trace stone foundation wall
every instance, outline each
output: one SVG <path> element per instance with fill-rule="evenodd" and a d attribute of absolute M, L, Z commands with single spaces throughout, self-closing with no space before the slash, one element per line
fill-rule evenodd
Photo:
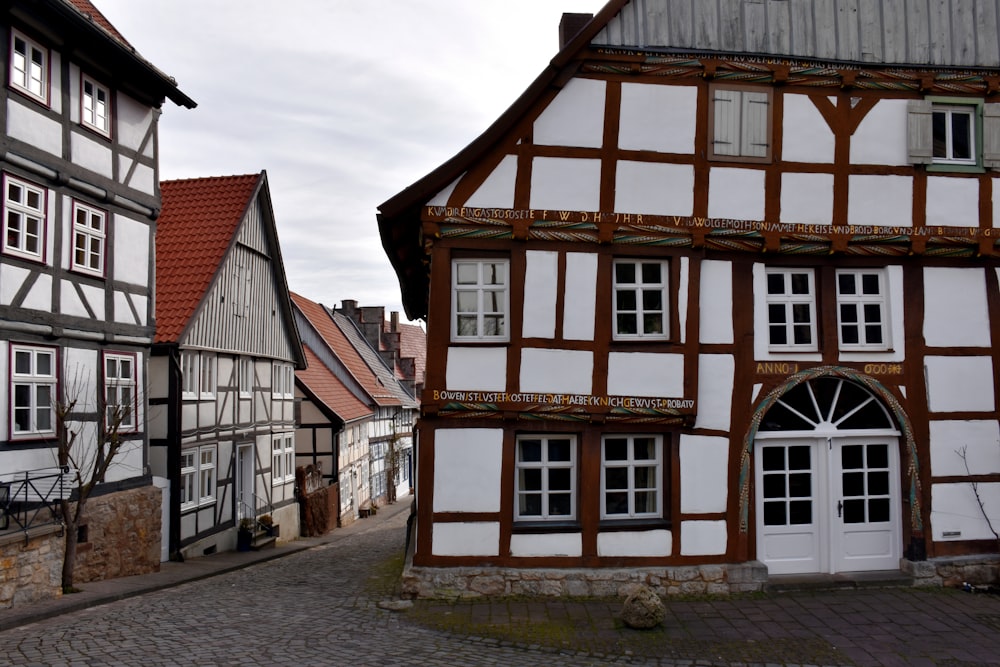
<path fill-rule="evenodd" d="M 761 591 L 767 580 L 767 569 L 759 562 L 747 563 L 667 567 L 574 569 L 462 567 L 446 568 L 419 567 L 408 564 L 403 573 L 402 584 L 403 594 L 410 597 L 448 599 L 478 597 L 527 596 L 532 597 L 620 597 L 632 584 L 646 585 L 661 597 L 680 595 L 725 594 Z"/>
<path fill-rule="evenodd" d="M 162 490 L 153 486 L 146 486 L 102 496 L 90 497 L 82 522 L 86 525 L 87 542 L 78 544 L 74 580 L 75 584 L 159 571 L 161 546 L 161 514 Z"/>
<path fill-rule="evenodd" d="M 24 532 L 0 534 L 0 608 L 5 609 L 42 600 L 57 598 L 62 595 L 61 578 L 64 544 L 62 525 L 50 525 L 29 531 L 27 538 Z"/>
<path fill-rule="evenodd" d="M 967 556 L 929 559 L 924 561 L 901 560 L 901 570 L 913 577 L 915 586 L 933 586 L 960 587 L 966 582 L 975 585 L 995 584 L 1000 582 L 1000 555 L 983 555 L 981 556 Z"/>

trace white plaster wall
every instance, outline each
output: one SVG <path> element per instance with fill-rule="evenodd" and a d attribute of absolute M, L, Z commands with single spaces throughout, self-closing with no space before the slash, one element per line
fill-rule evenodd
<path fill-rule="evenodd" d="M 608 363 L 608 394 L 615 396 L 658 397 L 683 397 L 684 385 L 684 356 L 679 354 L 640 353 L 614 352 L 609 354 Z"/>
<path fill-rule="evenodd" d="M 446 389 L 457 391 L 481 390 L 486 391 L 502 391 L 506 389 L 507 349 L 502 347 L 450 347 L 448 351 L 446 374 Z"/>
<path fill-rule="evenodd" d="M 437 429 L 434 435 L 434 489 L 433 494 L 434 512 L 496 512 L 500 510 L 500 492 L 503 433 L 502 429 L 467 428 L 463 429 Z"/>
<path fill-rule="evenodd" d="M 888 338 L 890 342 L 890 349 L 882 352 L 868 351 L 841 351 L 839 355 L 840 361 L 851 362 L 868 361 L 893 362 L 905 360 L 904 313 L 903 267 L 898 265 L 886 266 L 886 274 L 888 301 L 886 305 L 887 312 L 886 316 L 889 323 Z"/>
<path fill-rule="evenodd" d="M 851 138 L 851 150 L 850 159 L 852 164 L 868 164 L 902 166 L 909 165 L 907 141 L 907 100 L 882 99 L 866 115 Z"/>
<path fill-rule="evenodd" d="M 559 350 L 552 350 L 532 348 L 522 348 L 519 392 L 576 394 L 590 394 L 592 387 L 593 365 L 593 353 L 589 351 Z"/>
<path fill-rule="evenodd" d="M 986 297 L 986 273 L 984 269 L 976 268 L 966 269 L 951 267 L 924 267 L 924 338 L 928 345 L 946 347 L 979 346 L 988 347 L 990 343 L 990 327 Z"/>
<path fill-rule="evenodd" d="M 511 534 L 510 552 L 513 557 L 520 557 L 572 556 L 577 557 L 582 556 L 582 537 L 580 533 L 559 533 L 557 534 Z"/>
<path fill-rule="evenodd" d="M 832 163 L 834 159 L 835 138 L 825 119 L 807 95 L 788 94 L 784 95 L 782 159 L 787 162 Z"/>
<path fill-rule="evenodd" d="M 683 521 L 681 527 L 681 555 L 688 556 L 721 555 L 726 552 L 727 544 L 727 526 L 725 521 Z"/>
<path fill-rule="evenodd" d="M 99 321 L 105 319 L 105 310 L 104 291 L 87 285 L 80 285 L 85 301 L 81 299 L 73 282 L 68 280 L 61 280 L 60 285 L 60 310 L 62 314 L 86 318 L 92 317 L 85 307 L 85 302 L 93 309 L 93 317 Z"/>
<path fill-rule="evenodd" d="M 599 533 L 597 537 L 597 549 L 599 557 L 647 557 L 670 556 L 672 552 L 672 533 L 668 530 L 651 530 L 649 531 L 623 532 L 616 531 L 612 532 Z"/>
<path fill-rule="evenodd" d="M 734 386 L 735 360 L 732 355 L 712 355 L 704 354 L 699 356 L 698 390 L 696 428 L 728 431 L 730 427 L 732 397 Z"/>
<path fill-rule="evenodd" d="M 71 133 L 71 149 L 73 162 L 78 165 L 108 178 L 112 178 L 112 154 L 108 142 L 100 143 L 91 139 L 82 133 L 76 131 Z"/>
<path fill-rule="evenodd" d="M 728 490 L 729 443 L 727 438 L 681 434 L 679 447 L 681 490 L 681 514 L 701 514 L 727 511 Z"/>
<path fill-rule="evenodd" d="M 18 267 L 6 264 L 0 264 L 0 304 L 7 306 L 11 305 L 19 290 L 23 281 L 31 274 L 28 270 Z"/>
<path fill-rule="evenodd" d="M 615 211 L 623 213 L 641 213 L 645 214 L 691 216 L 693 211 L 694 168 L 690 165 L 663 164 L 627 161 L 622 160 L 617 163 L 615 202 Z"/>
<path fill-rule="evenodd" d="M 509 155 L 502 159 L 500 163 L 466 202 L 464 206 L 475 207 L 513 208 L 514 196 L 514 190 L 517 172 L 517 156 Z"/>
<path fill-rule="evenodd" d="M 77 401 L 76 410 L 80 412 L 97 411 L 97 390 L 98 382 L 101 377 L 101 369 L 99 363 L 98 351 L 68 347 L 60 349 L 61 360 L 61 389 L 67 399 Z M 141 354 L 137 361 L 141 369 Z"/>
<path fill-rule="evenodd" d="M 977 502 L 972 487 L 967 483 L 955 483 L 953 484 L 933 484 L 931 490 L 931 530 L 934 541 L 949 540 L 996 540 Z M 987 515 L 994 526 L 1000 525 L 1000 483 L 983 483 L 978 485 L 978 492 L 984 504 Z M 944 536 L 944 532 L 958 532 L 958 535 Z"/>
<path fill-rule="evenodd" d="M 933 412 L 984 411 L 994 411 L 993 369 L 990 357 L 951 357 L 929 356 L 924 359 L 929 408 Z"/>
<path fill-rule="evenodd" d="M 48 312 L 53 312 L 52 295 L 52 275 L 40 274 L 36 279 L 25 298 L 22 305 L 26 308 Z"/>
<path fill-rule="evenodd" d="M 782 223 L 823 224 L 831 224 L 833 208 L 833 174 L 816 174 L 784 173 L 782 177 L 781 202 L 781 211 L 780 218 Z"/>
<path fill-rule="evenodd" d="M 115 236 L 115 251 L 112 256 L 113 264 L 113 276 L 116 281 L 122 282 L 142 287 L 148 286 L 150 257 L 149 248 L 151 229 L 149 225 L 137 221 L 120 214 L 112 214 Z"/>
<path fill-rule="evenodd" d="M 764 219 L 765 172 L 761 170 L 721 167 L 715 167 L 710 169 L 710 181 L 708 218 L 727 218 L 758 221 Z"/>
<path fill-rule="evenodd" d="M 732 317 L 733 311 L 732 280 L 732 263 L 713 260 L 705 260 L 701 263 L 699 309 L 698 313 L 700 318 L 699 328 L 700 342 L 704 344 L 730 344 L 734 342 Z"/>
<path fill-rule="evenodd" d="M 677 293 L 678 310 L 679 342 L 683 345 L 686 341 L 688 314 L 688 310 L 690 274 L 690 259 L 686 256 L 681 256 L 680 261 L 679 281 Z"/>
<path fill-rule="evenodd" d="M 526 251 L 526 261 L 522 335 L 526 338 L 554 338 L 556 323 L 556 307 L 558 280 L 558 253 L 551 251 Z"/>
<path fill-rule="evenodd" d="M 535 157 L 533 162 L 531 184 L 530 207 L 534 209 L 587 211 L 595 211 L 599 209 L 600 182 L 601 161 L 588 159 Z"/>
<path fill-rule="evenodd" d="M 428 202 L 427 206 L 446 206 L 459 181 L 465 176 L 465 171 L 463 174 L 437 194 Z"/>
<path fill-rule="evenodd" d="M 935 477 L 952 476 L 967 476 L 970 471 L 974 474 L 990 474 L 1000 472 L 1000 423 L 995 420 L 974 420 L 958 421 L 947 420 L 929 422 L 930 439 L 931 473 Z M 964 449 L 968 465 L 968 470 L 959 453 Z"/>
<path fill-rule="evenodd" d="M 928 176 L 927 181 L 926 212 L 926 225 L 931 226 L 979 227 L 979 179 L 939 176 Z"/>
<path fill-rule="evenodd" d="M 881 175 L 850 175 L 849 180 L 848 225 L 897 226 L 912 227 L 913 213 L 912 178 L 907 176 Z"/>
<path fill-rule="evenodd" d="M 133 325 L 138 323 L 130 305 L 129 296 L 125 293 L 117 290 L 114 294 L 114 322 Z"/>
<path fill-rule="evenodd" d="M 8 98 L 7 111 L 7 133 L 10 137 L 27 143 L 39 149 L 56 156 L 62 157 L 62 127 L 60 123 L 38 112 L 35 108 L 21 103 L 14 95 Z M 58 94 L 53 88 L 52 95 Z"/>
<path fill-rule="evenodd" d="M 980 268 L 924 267 L 925 313 L 923 330 L 926 344 L 930 346 L 989 346 L 991 342 L 988 305 L 986 291 L 985 269 Z"/>
<path fill-rule="evenodd" d="M 572 78 L 534 122 L 533 140 L 536 145 L 544 145 L 599 148 L 603 145 L 606 82 L 597 80 Z"/>
<path fill-rule="evenodd" d="M 440 556 L 498 556 L 500 527 L 499 523 L 439 523 L 434 524 L 432 528 L 433 555 Z"/>
<path fill-rule="evenodd" d="M 768 348 L 768 329 L 766 295 L 766 265 L 762 263 L 754 263 L 752 271 L 754 302 L 754 356 L 755 360 L 772 361 L 799 360 L 804 361 L 819 361 L 823 358 L 816 352 L 771 352 Z"/>
<path fill-rule="evenodd" d="M 133 175 L 128 181 L 127 186 L 146 194 L 154 195 L 154 173 L 151 167 L 139 163 L 135 168 Z M 120 161 L 120 172 L 123 176 L 127 175 L 128 170 L 132 168 L 132 160 L 121 156 Z"/>
<path fill-rule="evenodd" d="M 694 149 L 697 109 L 697 87 L 623 83 L 621 87 L 621 112 L 618 144 L 622 150 L 644 150 L 668 153 L 692 154 Z"/>
<path fill-rule="evenodd" d="M 140 103 L 133 98 L 121 92 L 117 92 L 117 105 L 116 112 L 113 117 L 115 122 L 115 135 L 120 143 L 133 150 L 138 150 L 155 119 L 157 113 L 152 108 Z M 153 156 L 152 147 L 154 142 L 150 140 L 145 154 L 148 158 Z"/>
<path fill-rule="evenodd" d="M 592 341 L 594 337 L 598 258 L 596 253 L 577 253 L 571 252 L 566 254 L 566 272 L 563 323 L 563 335 L 566 340 Z"/>

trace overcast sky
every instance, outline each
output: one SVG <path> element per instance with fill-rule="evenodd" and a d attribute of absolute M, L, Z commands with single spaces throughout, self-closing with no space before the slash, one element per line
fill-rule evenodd
<path fill-rule="evenodd" d="M 290 289 L 330 307 L 348 298 L 402 312 L 398 283 L 380 244 L 375 216 L 378 205 L 439 166 L 485 130 L 528 86 L 558 51 L 558 25 L 563 12 L 597 13 L 605 0 L 285 0 L 92 0 L 141 55 L 177 81 L 181 90 L 199 104 L 191 111 L 166 101 L 160 123 L 161 177 L 169 179 L 267 172 Z"/>

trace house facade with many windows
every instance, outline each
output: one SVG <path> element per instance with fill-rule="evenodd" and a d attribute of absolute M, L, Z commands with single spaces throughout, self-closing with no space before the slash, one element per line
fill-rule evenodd
<path fill-rule="evenodd" d="M 77 535 L 76 581 L 84 581 L 149 571 L 158 567 L 158 523 L 148 519 L 159 514 L 160 491 L 150 484 L 145 386 L 153 327 L 153 236 L 160 203 L 158 156 L 158 119 L 165 99 L 189 109 L 196 105 L 175 82 L 142 58 L 88 0 L 46 0 L 6 3 L 2 22 L 4 84 L 0 96 L 3 149 L 0 161 L 3 212 L 0 257 L 0 399 L 6 409 L 0 411 L 0 550 L 10 537 L 18 564 L 42 573 L 55 569 L 55 582 L 16 580 L 17 567 L 4 569 L 16 579 L 0 589 L 14 592 L 14 598 L 0 597 L 0 606 L 57 594 L 59 562 L 39 565 L 47 553 L 63 555 L 46 533 L 63 536 L 58 521 L 44 521 L 46 505 L 71 493 L 76 469 L 86 478 L 93 467 L 99 434 L 110 429 L 108 415 L 120 411 L 122 422 L 114 427 L 125 443 L 102 482 L 95 488 L 92 508 L 110 504 L 121 519 L 117 526 L 85 516 Z M 76 435 L 73 470 L 57 468 L 56 444 L 61 427 Z M 148 543 L 135 535 L 150 535 Z"/>
<path fill-rule="evenodd" d="M 284 274 L 266 173 L 169 181 L 162 183 L 164 205 L 156 236 L 157 326 L 150 364 L 150 458 L 154 475 L 167 480 L 170 491 L 169 520 L 164 530 L 168 555 L 196 556 L 235 548 L 239 523 L 246 518 L 255 531 L 257 519 L 267 513 L 289 535 L 298 535 L 299 517 L 295 494 L 295 370 L 306 366 Z"/>
<path fill-rule="evenodd" d="M 379 207 L 383 244 L 398 274 L 408 316 L 427 319 L 428 366 L 421 407 L 414 547 L 406 584 L 411 593 L 432 594 L 443 570 L 471 592 L 609 594 L 626 581 L 658 581 L 660 593 L 758 589 L 775 575 L 901 571 L 926 582 L 947 582 L 947 565 L 997 557 L 993 526 L 1000 520 L 1000 437 L 995 339 L 1000 336 L 997 177 L 999 150 L 1000 16 L 989 3 L 951 3 L 847 2 L 612 0 L 595 16 L 564 16 L 562 50 L 509 110 L 463 152 Z"/>

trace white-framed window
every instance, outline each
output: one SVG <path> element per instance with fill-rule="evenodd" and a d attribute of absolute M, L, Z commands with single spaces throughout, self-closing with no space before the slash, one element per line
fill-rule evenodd
<path fill-rule="evenodd" d="M 933 163 L 967 165 L 975 165 L 977 161 L 977 107 L 968 105 L 951 105 L 933 104 L 932 112 Z"/>
<path fill-rule="evenodd" d="M 181 497 L 181 509 L 185 510 L 214 502 L 217 494 L 217 482 L 216 445 L 207 445 L 183 451 L 181 455 L 180 493 Z"/>
<path fill-rule="evenodd" d="M 995 169 L 1000 168 L 1000 103 L 986 103 L 981 99 L 958 97 L 932 97 L 908 101 L 907 125 L 909 161 L 914 164 L 926 164 L 931 171 L 978 171 L 984 167 Z"/>
<path fill-rule="evenodd" d="M 192 450 L 181 453 L 180 487 L 181 505 L 182 509 L 197 506 L 197 450 Z"/>
<path fill-rule="evenodd" d="M 602 496 L 601 519 L 622 519 L 663 517 L 663 452 L 662 435 L 618 435 L 602 436 L 602 466 L 601 489 Z"/>
<path fill-rule="evenodd" d="M 294 434 L 289 433 L 275 435 L 272 441 L 272 485 L 278 485 L 295 481 L 295 457 Z"/>
<path fill-rule="evenodd" d="M 284 362 L 273 362 L 272 367 L 272 397 L 276 399 L 289 399 L 294 398 L 294 368 L 290 363 Z"/>
<path fill-rule="evenodd" d="M 132 354 L 105 352 L 104 357 L 105 412 L 105 428 L 112 429 L 125 433 L 134 431 L 137 425 L 136 418 L 137 403 L 136 390 L 136 356 Z"/>
<path fill-rule="evenodd" d="M 669 337 L 669 324 L 667 307 L 668 293 L 669 263 L 664 260 L 632 260 L 620 259 L 613 262 L 613 332 L 615 340 L 663 340 Z"/>
<path fill-rule="evenodd" d="M 814 273 L 812 269 L 788 268 L 767 268 L 766 273 L 766 299 L 768 330 L 768 343 L 771 350 L 818 350 L 816 319 L 816 297 Z"/>
<path fill-rule="evenodd" d="M 107 232 L 106 228 L 107 212 L 74 200 L 73 205 L 73 237 L 72 266 L 73 270 L 103 277 L 105 269 L 105 252 Z"/>
<path fill-rule="evenodd" d="M 105 136 L 110 136 L 111 128 L 111 111 L 110 92 L 108 88 L 98 83 L 84 73 L 81 77 L 81 124 Z"/>
<path fill-rule="evenodd" d="M 10 83 L 13 88 L 42 103 L 48 104 L 49 90 L 49 51 L 17 31 L 12 31 L 10 74 Z"/>
<path fill-rule="evenodd" d="M 199 447 L 199 504 L 214 502 L 216 495 L 216 450 L 214 446 Z"/>
<path fill-rule="evenodd" d="M 251 397 L 253 392 L 254 368 L 254 362 L 252 358 L 248 357 L 240 357 L 239 362 L 239 375 L 238 379 L 239 387 L 239 395 L 242 397 Z"/>
<path fill-rule="evenodd" d="M 889 345 L 888 324 L 888 308 L 885 271 L 880 269 L 841 269 L 836 272 L 837 282 L 837 305 L 839 338 L 840 346 L 845 349 L 860 348 L 879 350 L 887 350 Z"/>
<path fill-rule="evenodd" d="M 11 403 L 11 439 L 39 436 L 50 436 L 55 434 L 55 410 L 57 379 L 57 349 L 24 345 L 11 345 L 10 399 Z"/>
<path fill-rule="evenodd" d="M 217 391 L 216 370 L 217 359 L 215 354 L 200 352 L 199 385 L 199 398 L 204 399 L 211 399 L 215 397 Z"/>
<path fill-rule="evenodd" d="M 182 397 L 189 400 L 196 400 L 199 396 L 199 354 L 195 352 L 183 351 L 181 355 Z"/>
<path fill-rule="evenodd" d="M 530 435 L 526 434 L 517 436 L 515 507 L 514 515 L 515 521 L 562 521 L 575 520 L 577 515 L 576 500 L 577 473 L 576 468 L 576 435 Z"/>
<path fill-rule="evenodd" d="M 509 261 L 505 259 L 459 259 L 452 262 L 452 341 L 505 341 L 509 339 Z"/>
<path fill-rule="evenodd" d="M 37 261 L 42 261 L 44 244 L 46 194 L 43 188 L 9 175 L 4 174 L 4 194 L 3 249 L 5 253 Z"/>
<path fill-rule="evenodd" d="M 727 160 L 740 159 L 766 162 L 771 156 L 771 90 L 712 86 L 710 90 L 711 100 L 711 119 L 712 135 L 709 148 L 710 158 Z"/>

